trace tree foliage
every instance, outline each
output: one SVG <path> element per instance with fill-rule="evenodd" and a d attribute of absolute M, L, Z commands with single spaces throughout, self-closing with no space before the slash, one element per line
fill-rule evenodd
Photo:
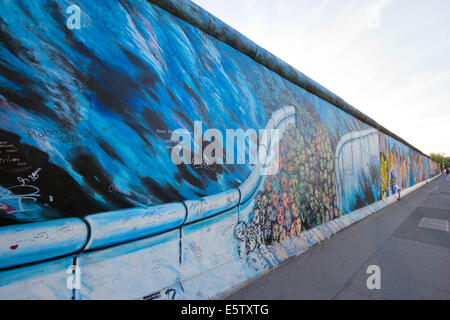
<path fill-rule="evenodd" d="M 440 163 L 441 165 L 441 167 L 445 167 L 446 168 L 450 167 L 450 157 L 446 157 L 445 154 L 439 153 L 432 153 L 428 156 L 434 160 Z"/>

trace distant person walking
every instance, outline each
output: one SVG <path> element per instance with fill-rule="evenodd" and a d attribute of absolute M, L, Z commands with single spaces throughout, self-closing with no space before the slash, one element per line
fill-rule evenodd
<path fill-rule="evenodd" d="M 394 185 L 394 189 L 395 189 L 398 195 L 397 200 L 399 201 L 401 197 L 400 193 L 401 191 L 400 187 L 399 187 L 396 185 Z"/>

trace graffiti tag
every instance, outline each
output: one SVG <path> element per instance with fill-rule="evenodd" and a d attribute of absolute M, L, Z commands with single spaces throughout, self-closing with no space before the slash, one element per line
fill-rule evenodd
<path fill-rule="evenodd" d="M 216 164 L 217 163 L 213 162 L 210 164 L 208 164 L 208 161 L 204 162 L 203 161 L 199 161 L 195 158 L 192 158 L 192 167 L 195 169 L 205 169 L 213 171 L 216 171 Z"/>
<path fill-rule="evenodd" d="M 16 185 L 8 188 L 1 192 L 0 193 L 0 210 L 6 211 L 11 214 L 36 210 L 36 208 L 30 209 L 24 208 L 23 200 L 30 200 L 36 202 L 38 197 L 40 197 L 40 189 L 35 186 L 26 184 L 30 180 L 18 177 L 18 181 L 22 183 L 21 185 Z M 3 202 L 7 200 L 17 201 L 16 202 L 18 210 L 11 210 L 12 208 L 8 205 Z"/>

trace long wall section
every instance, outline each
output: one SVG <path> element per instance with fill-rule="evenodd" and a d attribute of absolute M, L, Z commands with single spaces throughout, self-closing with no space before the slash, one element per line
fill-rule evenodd
<path fill-rule="evenodd" d="M 144 1 L 35 0 L 0 2 L 0 298 L 63 299 L 203 299 L 223 296 L 309 247 L 394 201 L 399 187 L 404 192 L 416 188 L 440 172 L 437 163 L 330 92 L 238 33 L 191 2 L 178 0 Z M 244 162 L 205 163 L 194 156 L 215 146 L 234 144 L 236 140 L 226 138 L 227 129 L 247 133 L 278 129 L 279 137 L 256 135 L 261 158 L 270 160 L 251 164 L 249 151 Z M 170 155 L 181 145 L 171 139 L 180 128 L 190 133 L 182 154 L 185 161 L 177 164 Z M 208 129 L 217 129 L 222 136 L 208 137 Z M 223 158 L 236 156 L 233 145 Z M 251 145 L 253 135 L 249 140 L 241 140 L 241 147 Z"/>

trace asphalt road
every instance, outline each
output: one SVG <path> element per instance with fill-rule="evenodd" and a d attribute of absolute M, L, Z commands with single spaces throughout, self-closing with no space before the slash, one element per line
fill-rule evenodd
<path fill-rule="evenodd" d="M 312 247 L 304 253 L 290 260 L 227 298 L 238 300 L 255 299 L 259 300 L 272 299 L 365 299 L 450 299 L 450 232 L 435 229 L 448 230 L 450 222 L 450 182 L 445 174 L 406 196 L 400 201 L 383 209 L 337 234 L 328 240 Z M 378 266 L 380 273 L 380 289 L 367 289 L 367 279 L 375 275 L 367 272 L 368 267 L 373 265 Z M 421 220 L 425 218 L 435 220 Z"/>

